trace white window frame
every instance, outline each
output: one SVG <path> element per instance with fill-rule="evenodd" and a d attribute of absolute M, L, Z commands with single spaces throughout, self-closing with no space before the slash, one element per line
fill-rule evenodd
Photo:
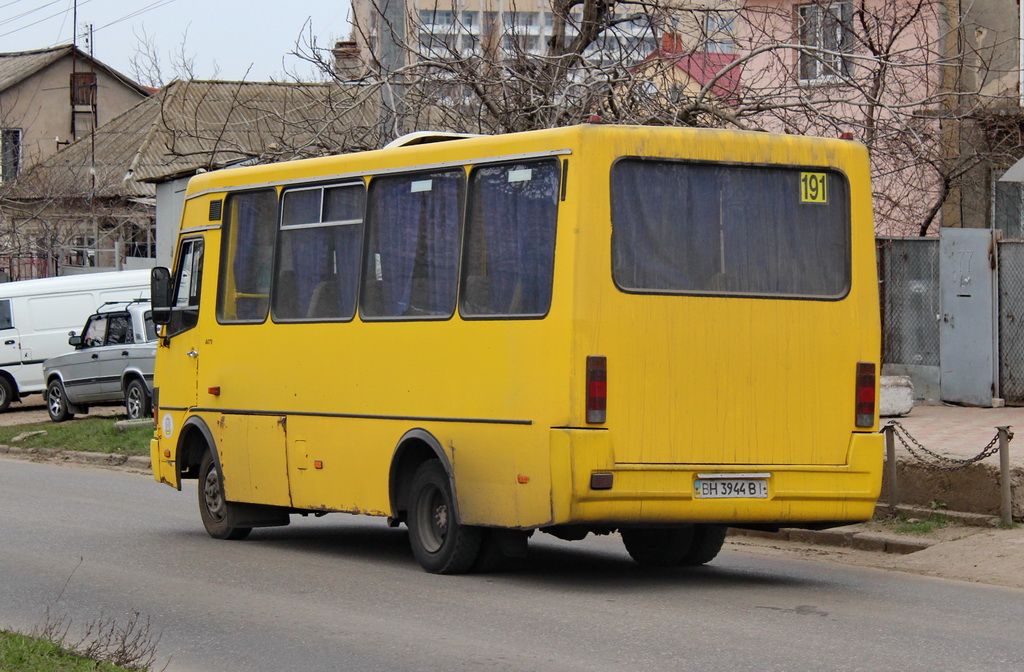
<path fill-rule="evenodd" d="M 795 5 L 798 37 L 803 46 L 828 51 L 810 51 L 798 53 L 796 66 L 799 81 L 804 84 L 834 84 L 850 77 L 852 73 L 853 30 L 851 25 L 853 10 L 853 0 L 833 0 Z M 834 30 L 836 34 L 829 39 L 829 30 Z M 824 21 L 827 15 L 832 21 Z"/>

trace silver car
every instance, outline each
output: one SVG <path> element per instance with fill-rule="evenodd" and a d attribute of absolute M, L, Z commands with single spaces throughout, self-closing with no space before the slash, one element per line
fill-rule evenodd
<path fill-rule="evenodd" d="M 72 332 L 68 342 L 76 351 L 46 360 L 43 366 L 47 406 L 51 420 L 58 422 L 73 418 L 76 413 L 87 413 L 89 405 L 124 402 L 129 419 L 142 419 L 151 413 L 151 399 L 156 343 L 156 334 L 149 301 L 106 303 L 88 319 L 80 336 Z"/>

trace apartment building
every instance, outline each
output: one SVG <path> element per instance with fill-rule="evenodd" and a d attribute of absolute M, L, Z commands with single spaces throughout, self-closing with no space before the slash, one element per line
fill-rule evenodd
<path fill-rule="evenodd" d="M 550 0 L 406 0 L 406 44 L 402 45 L 405 51 L 421 60 L 488 53 L 504 58 L 525 54 L 539 56 L 560 52 L 578 36 L 584 9 L 576 5 L 567 16 L 558 16 Z M 659 49 L 661 35 L 672 33 L 688 36 L 689 47 L 693 52 L 730 53 L 734 51 L 735 2 L 731 0 L 670 0 L 663 3 L 618 3 L 608 26 L 583 55 L 594 64 L 637 62 Z M 382 23 L 382 0 L 353 0 L 354 20 L 353 41 L 361 54 L 378 54 Z M 551 41 L 560 36 L 565 42 L 553 49 Z"/>

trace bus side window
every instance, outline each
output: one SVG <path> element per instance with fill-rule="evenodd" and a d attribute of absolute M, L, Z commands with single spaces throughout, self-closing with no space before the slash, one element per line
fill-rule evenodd
<path fill-rule="evenodd" d="M 557 161 L 543 161 L 478 167 L 471 173 L 460 301 L 460 313 L 467 317 L 543 317 L 549 310 L 552 292 L 555 235 L 560 174 Z"/>
<path fill-rule="evenodd" d="M 167 336 L 172 336 L 195 327 L 198 322 L 199 303 L 202 280 L 203 256 L 203 240 L 198 238 L 182 241 L 175 281 L 175 292 L 172 303 L 171 320 L 167 328 Z"/>
<path fill-rule="evenodd" d="M 461 169 L 373 178 L 370 185 L 366 233 L 368 240 L 363 268 L 363 280 L 360 299 L 360 316 L 367 319 L 426 318 L 448 318 L 454 313 L 457 290 L 463 195 L 465 191 L 465 172 Z"/>
<path fill-rule="evenodd" d="M 225 214 L 221 229 L 221 257 L 218 286 L 217 318 L 220 323 L 261 323 L 266 320 L 270 304 L 270 289 L 278 215 L 277 193 L 273 190 L 262 190 L 253 192 L 233 194 L 226 199 Z"/>
<path fill-rule="evenodd" d="M 355 312 L 361 258 L 365 186 L 360 183 L 326 188 L 316 187 L 286 191 L 283 196 L 281 226 L 278 236 L 275 278 L 272 294 L 272 314 L 275 321 L 351 320 Z"/>

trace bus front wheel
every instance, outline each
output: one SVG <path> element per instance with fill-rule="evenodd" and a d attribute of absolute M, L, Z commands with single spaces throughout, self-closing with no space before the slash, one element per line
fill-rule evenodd
<path fill-rule="evenodd" d="M 430 460 L 420 466 L 413 477 L 409 494 L 410 508 L 407 521 L 413 554 L 422 567 L 429 572 L 439 574 L 454 574 L 467 572 L 473 567 L 481 548 L 482 532 L 479 528 L 459 524 L 456 518 L 453 494 L 447 473 L 437 460 Z"/>
<path fill-rule="evenodd" d="M 252 527 L 232 527 L 228 525 L 228 512 L 231 504 L 225 499 L 221 475 L 210 451 L 206 450 L 200 465 L 198 492 L 199 506 L 203 524 L 209 535 L 217 539 L 232 540 L 238 540 L 247 537 L 251 531 Z"/>
<path fill-rule="evenodd" d="M 694 537 L 694 526 L 689 525 L 684 527 L 672 528 L 625 528 L 620 530 L 624 546 L 631 557 L 641 566 L 652 567 L 667 567 L 683 564 L 691 548 Z"/>

